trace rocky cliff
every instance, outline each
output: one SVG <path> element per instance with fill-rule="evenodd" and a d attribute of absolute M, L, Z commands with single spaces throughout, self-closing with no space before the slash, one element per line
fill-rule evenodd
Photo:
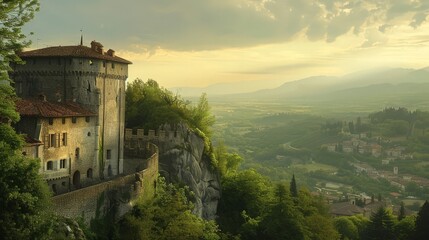
<path fill-rule="evenodd" d="M 179 125 L 174 129 L 180 137 L 165 141 L 160 141 L 156 143 L 159 148 L 159 166 L 161 175 L 165 177 L 169 182 L 182 183 L 188 186 L 195 195 L 195 205 L 194 214 L 205 219 L 210 220 L 216 218 L 217 205 L 220 198 L 220 180 L 218 175 L 211 165 L 209 158 L 203 154 L 204 150 L 204 140 L 196 134 L 183 125 Z M 162 126 L 163 130 L 171 131 L 170 126 Z"/>

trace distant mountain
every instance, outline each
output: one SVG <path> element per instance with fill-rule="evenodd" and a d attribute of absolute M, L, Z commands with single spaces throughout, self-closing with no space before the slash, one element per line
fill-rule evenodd
<path fill-rule="evenodd" d="M 311 77 L 295 81 L 285 83 L 277 88 L 261 90 L 249 93 L 229 95 L 223 97 L 234 98 L 265 99 L 281 99 L 285 100 L 292 99 L 332 99 L 350 97 L 354 95 L 358 95 L 363 96 L 370 93 L 387 95 L 391 93 L 399 94 L 402 93 L 410 94 L 414 92 L 423 92 L 426 88 L 426 84 L 429 84 L 429 68 L 416 70 L 412 69 L 401 69 L 387 69 L 369 72 L 362 72 L 346 75 L 342 77 L 318 76 Z"/>
<path fill-rule="evenodd" d="M 182 87 L 170 88 L 169 90 L 182 96 L 187 97 L 192 97 L 199 96 L 203 93 L 207 93 L 210 96 L 217 96 L 222 95 L 237 94 L 257 91 L 255 90 L 266 88 L 268 82 L 252 81 L 243 81 L 245 82 L 224 83 L 220 83 L 201 88 L 186 87 Z M 283 81 L 271 81 L 268 83 L 272 86 L 279 86 Z"/>

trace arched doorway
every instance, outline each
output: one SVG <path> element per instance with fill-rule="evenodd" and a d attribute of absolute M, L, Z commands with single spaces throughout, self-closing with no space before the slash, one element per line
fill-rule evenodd
<path fill-rule="evenodd" d="M 80 186 L 80 173 L 79 171 L 75 171 L 73 175 L 73 184 L 75 188 L 79 188 Z"/>

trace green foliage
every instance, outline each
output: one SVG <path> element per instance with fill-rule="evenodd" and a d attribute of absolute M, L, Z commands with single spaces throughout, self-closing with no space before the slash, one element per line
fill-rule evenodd
<path fill-rule="evenodd" d="M 1 21 L 0 30 L 0 80 L 9 80 L 7 71 L 11 70 L 9 64 L 12 63 L 17 63 L 22 62 L 16 54 L 16 52 L 22 50 L 22 48 L 27 46 L 31 43 L 25 40 L 25 35 L 22 33 L 21 28 L 24 24 L 33 18 L 34 14 L 39 8 L 39 4 L 37 0 L 11 0 L 7 1 L 2 1 L 0 8 L 0 23 Z M 2 109 L 3 105 L 0 105 L 0 109 Z M 0 104 L 4 104 L 1 100 Z M 0 116 L 8 116 L 4 115 L 0 114 Z"/>
<path fill-rule="evenodd" d="M 212 127 L 215 122 L 215 117 L 211 114 L 207 96 L 204 92 L 200 98 L 198 104 L 195 106 L 190 108 L 191 115 L 188 120 L 189 125 L 204 132 L 208 137 L 210 137 L 212 133 L 210 128 Z"/>
<path fill-rule="evenodd" d="M 50 201 L 50 193 L 45 182 L 38 173 L 40 167 L 39 162 L 35 159 L 30 159 L 19 154 L 16 148 L 12 147 L 5 139 L 0 139 L 0 146 L 0 210 L 0 235 L 5 239 L 26 239 L 32 236 L 36 236 L 41 237 L 45 235 L 44 230 L 49 223 L 47 218 Z M 0 128 L 10 127 L 0 123 Z"/>
<path fill-rule="evenodd" d="M 304 189 L 298 192 L 296 197 L 292 197 L 289 186 L 285 184 L 278 184 L 274 185 L 259 174 L 252 170 L 246 170 L 225 175 L 223 179 L 223 196 L 221 199 L 218 210 L 219 217 L 218 220 L 221 230 L 231 234 L 238 234 L 244 239 L 338 239 L 339 235 L 334 226 L 327 207 L 322 198 L 312 196 L 308 190 Z"/>
<path fill-rule="evenodd" d="M 415 231 L 414 236 L 413 236 L 415 240 L 420 240 L 427 239 L 427 236 L 429 236 L 429 227 L 428 229 L 429 223 L 429 205 L 428 201 L 425 201 L 425 202 L 418 213 L 415 224 Z"/>
<path fill-rule="evenodd" d="M 214 151 L 215 159 L 217 160 L 217 164 L 219 172 L 222 176 L 224 176 L 230 173 L 235 173 L 238 169 L 239 165 L 243 162 L 243 159 L 239 154 L 235 153 L 229 153 L 227 147 L 222 143 L 224 142 L 219 142 Z"/>
<path fill-rule="evenodd" d="M 193 205 L 186 196 L 188 190 L 183 188 L 178 188 L 170 184 L 166 184 L 164 180 L 159 179 L 158 182 L 156 195 L 154 199 L 143 204 L 137 204 L 130 213 L 126 214 L 119 222 L 119 233 L 122 239 L 181 239 L 185 240 L 190 239 L 207 239 L 214 240 L 219 239 L 219 231 L 214 222 L 205 221 L 192 214 Z"/>
<path fill-rule="evenodd" d="M 343 240 L 359 240 L 359 234 L 358 229 L 354 223 L 347 217 L 338 217 L 334 219 L 334 223 L 335 227 L 339 233 L 340 235 L 340 239 Z"/>
<path fill-rule="evenodd" d="M 367 235 L 368 239 L 381 240 L 387 240 L 394 239 L 394 229 L 395 221 L 393 216 L 390 211 L 386 210 L 385 208 L 381 207 L 376 212 L 371 215 L 370 222 L 367 229 Z"/>
<path fill-rule="evenodd" d="M 291 194 L 293 197 L 297 197 L 298 195 L 298 191 L 295 178 L 295 176 L 293 173 L 292 179 L 290 183 L 290 190 Z"/>
<path fill-rule="evenodd" d="M 407 240 L 411 239 L 415 229 L 415 216 L 409 216 L 402 218 L 394 227 L 394 231 L 396 239 L 399 240 Z"/>
<path fill-rule="evenodd" d="M 218 221 L 221 229 L 234 234 L 237 234 L 240 230 L 241 225 L 245 222 L 245 220 L 242 214 L 244 210 L 249 218 L 255 218 L 262 215 L 272 195 L 271 189 L 272 187 L 268 180 L 255 171 L 253 170 L 246 170 L 224 176 L 222 180 L 222 197 L 219 202 L 218 211 L 219 216 Z"/>
<path fill-rule="evenodd" d="M 198 129 L 203 132 L 206 136 L 210 137 L 211 133 L 210 129 L 214 123 L 214 117 L 210 112 L 210 108 L 206 94 L 201 96 L 197 105 L 193 106 L 178 95 L 175 95 L 168 90 L 159 86 L 157 82 L 151 79 L 144 83 L 141 79 L 137 79 L 127 85 L 126 96 L 126 111 L 127 127 L 133 128 L 137 127 L 147 129 L 157 129 L 164 124 L 169 124 L 173 125 L 181 123 L 185 123 L 194 130 Z"/>

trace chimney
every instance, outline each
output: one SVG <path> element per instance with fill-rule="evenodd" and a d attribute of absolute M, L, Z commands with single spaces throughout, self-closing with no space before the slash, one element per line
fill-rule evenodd
<path fill-rule="evenodd" d="M 110 49 L 107 51 L 107 55 L 113 57 L 115 57 L 115 51 L 112 49 Z"/>
<path fill-rule="evenodd" d="M 103 45 L 101 43 L 94 41 L 92 41 L 91 44 L 91 49 L 95 51 L 100 54 L 103 54 Z"/>

